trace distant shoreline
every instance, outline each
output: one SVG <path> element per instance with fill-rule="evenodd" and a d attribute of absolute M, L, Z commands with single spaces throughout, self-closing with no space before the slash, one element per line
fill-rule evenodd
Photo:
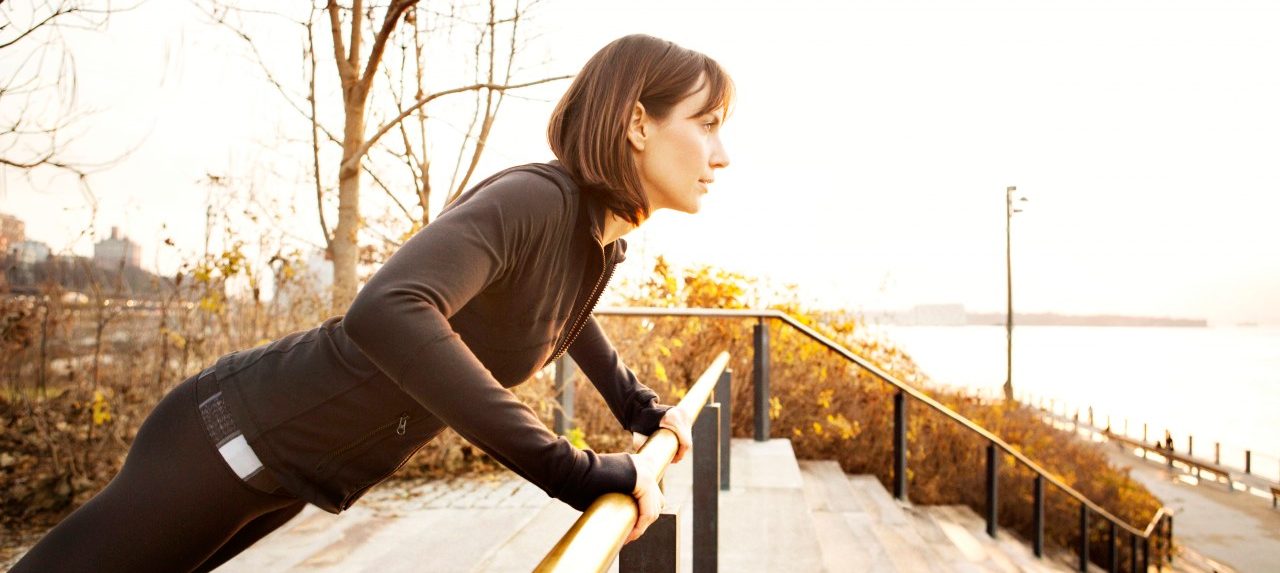
<path fill-rule="evenodd" d="M 882 324 L 901 326 L 1005 326 L 1006 314 L 998 312 L 969 312 L 961 305 L 920 305 L 910 310 L 902 311 L 876 311 L 859 313 L 864 320 L 877 321 Z M 1210 326 L 1206 319 L 1112 315 L 1070 315 L 1051 313 L 1014 313 L 1014 323 L 1018 326 L 1166 327 L 1206 328 Z M 1257 327 L 1257 323 L 1246 322 L 1231 326 L 1246 327 Z M 827 315 L 848 316 L 848 311 L 831 311 Z"/>
<path fill-rule="evenodd" d="M 1209 327 L 1206 319 L 1194 319 L 1139 317 L 1112 315 L 1063 315 L 1052 313 L 1042 313 L 1022 314 L 1014 313 L 1014 324 L 1024 326 L 1113 326 L 1136 327 Z M 966 325 L 1005 325 L 1005 315 L 997 313 L 967 313 Z"/>

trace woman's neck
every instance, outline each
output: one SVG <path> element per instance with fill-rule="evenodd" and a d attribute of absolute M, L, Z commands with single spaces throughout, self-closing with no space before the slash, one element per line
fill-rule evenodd
<path fill-rule="evenodd" d="M 602 245 L 606 245 L 634 230 L 636 226 L 625 220 L 620 218 L 615 214 L 610 212 L 605 220 L 602 235 Z"/>

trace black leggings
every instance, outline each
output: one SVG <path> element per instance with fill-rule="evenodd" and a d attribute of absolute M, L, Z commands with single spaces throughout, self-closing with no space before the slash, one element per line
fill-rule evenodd
<path fill-rule="evenodd" d="M 64 571 L 209 571 L 224 563 L 296 515 L 306 502 L 282 491 L 270 495 L 243 483 L 217 451 L 206 431 L 197 410 L 196 377 L 189 378 L 169 392 L 143 422 L 120 471 L 102 491 L 55 526 L 13 567 L 12 573 Z"/>

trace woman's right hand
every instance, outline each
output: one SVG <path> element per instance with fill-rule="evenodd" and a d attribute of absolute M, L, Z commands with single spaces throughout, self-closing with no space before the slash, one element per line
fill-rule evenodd
<path fill-rule="evenodd" d="M 632 494 L 636 501 L 638 509 L 638 516 L 635 525 L 624 543 L 629 543 L 642 536 L 645 531 L 657 518 L 664 504 L 664 496 L 658 485 L 656 469 L 647 458 L 634 454 L 629 454 L 636 469 L 636 483 Z"/>

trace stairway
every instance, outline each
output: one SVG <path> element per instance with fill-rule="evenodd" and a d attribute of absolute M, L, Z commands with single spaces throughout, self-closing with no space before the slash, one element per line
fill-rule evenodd
<path fill-rule="evenodd" d="M 918 507 L 894 500 L 874 476 L 845 475 L 833 461 L 797 461 L 789 440 L 734 439 L 731 443 L 731 490 L 720 494 L 720 570 L 725 572 L 780 571 L 964 572 L 1075 571 L 1073 557 L 1036 559 L 1028 545 L 1002 529 L 995 540 L 986 535 L 984 521 L 966 506 Z M 530 571 L 577 518 L 578 513 L 510 474 L 490 478 L 431 482 L 407 492 L 375 492 L 343 516 L 333 516 L 311 507 L 218 571 L 364 571 L 382 573 L 418 571 Z M 667 507 L 680 518 L 682 571 L 692 571 L 691 463 L 673 465 L 666 477 Z"/>

